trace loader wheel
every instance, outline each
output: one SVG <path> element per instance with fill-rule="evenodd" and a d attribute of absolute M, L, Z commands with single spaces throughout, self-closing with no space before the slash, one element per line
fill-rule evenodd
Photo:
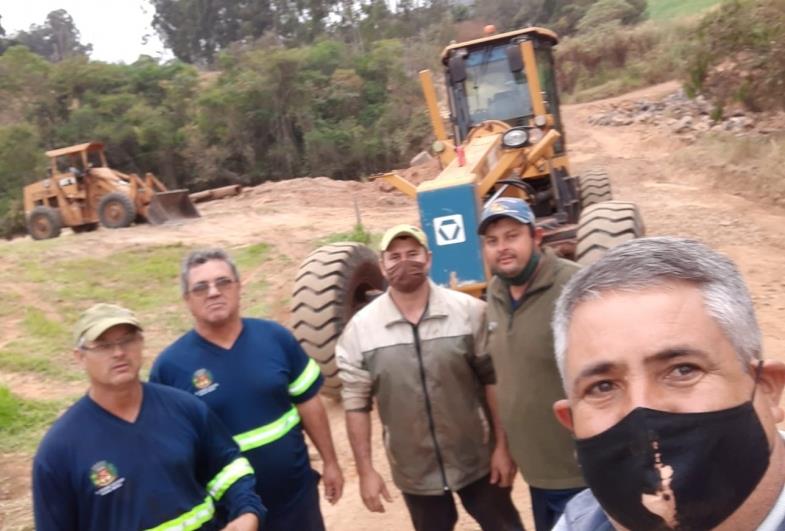
<path fill-rule="evenodd" d="M 136 217 L 136 209 L 131 199 L 126 195 L 120 192 L 111 192 L 100 199 L 98 206 L 98 214 L 101 225 L 111 229 L 129 227 Z"/>
<path fill-rule="evenodd" d="M 577 231 L 575 261 L 586 266 L 596 261 L 608 250 L 626 241 L 640 237 L 645 234 L 645 227 L 636 204 L 622 201 L 604 201 L 590 206 L 582 211 Z"/>
<path fill-rule="evenodd" d="M 334 398 L 339 398 L 341 385 L 335 358 L 335 347 L 339 336 L 352 316 L 364 306 L 385 287 L 384 279 L 380 270 L 376 253 L 362 243 L 344 242 L 324 246 L 311 253 L 300 265 L 293 290 L 293 313 L 294 334 L 307 354 L 319 364 L 325 382 L 321 393 Z"/>
<path fill-rule="evenodd" d="M 604 170 L 598 169 L 591 169 L 581 176 L 579 180 L 580 198 L 581 208 L 584 209 L 596 203 L 607 201 L 611 201 L 613 197 L 610 180 L 608 174 Z"/>
<path fill-rule="evenodd" d="M 40 240 L 54 238 L 60 236 L 62 225 L 62 220 L 58 210 L 50 207 L 42 206 L 35 206 L 29 215 L 27 225 L 29 233 L 34 240 Z"/>
<path fill-rule="evenodd" d="M 88 223 L 80 225 L 70 227 L 74 233 L 79 233 L 95 231 L 98 227 L 98 223 Z"/>

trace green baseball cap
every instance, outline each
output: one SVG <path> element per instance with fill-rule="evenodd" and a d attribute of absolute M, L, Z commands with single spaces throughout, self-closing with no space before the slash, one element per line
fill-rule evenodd
<path fill-rule="evenodd" d="M 408 224 L 400 224 L 392 227 L 385 232 L 380 243 L 380 251 L 385 252 L 395 238 L 407 236 L 412 238 L 419 242 L 427 251 L 428 247 L 427 235 L 418 227 Z"/>
<path fill-rule="evenodd" d="M 130 325 L 142 330 L 142 326 L 132 311 L 117 305 L 104 303 L 99 303 L 91 307 L 83 313 L 74 328 L 74 340 L 77 347 L 81 341 L 94 341 L 102 334 L 111 327 L 124 324 Z"/>

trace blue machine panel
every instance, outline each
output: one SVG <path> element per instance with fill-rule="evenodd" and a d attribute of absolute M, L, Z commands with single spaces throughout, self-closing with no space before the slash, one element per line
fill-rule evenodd
<path fill-rule="evenodd" d="M 431 277 L 435 283 L 449 287 L 453 276 L 458 286 L 486 281 L 479 237 L 477 231 L 479 216 L 475 183 L 468 183 L 454 186 L 418 192 L 417 198 L 418 202 L 422 229 L 426 232 L 433 257 Z"/>

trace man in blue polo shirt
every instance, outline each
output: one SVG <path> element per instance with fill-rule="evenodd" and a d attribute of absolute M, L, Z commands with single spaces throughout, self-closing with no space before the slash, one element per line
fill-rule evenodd
<path fill-rule="evenodd" d="M 280 325 L 271 321 L 240 317 L 240 283 L 237 268 L 224 251 L 216 249 L 191 253 L 184 260 L 181 275 L 182 294 L 195 322 L 194 328 L 165 349 L 155 362 L 150 376 L 151 380 L 183 389 L 201 398 L 224 422 L 257 473 L 257 490 L 269 510 L 265 531 L 322 531 L 324 526 L 320 510 L 317 486 L 319 475 L 311 469 L 303 433 L 303 428 L 316 446 L 324 463 L 322 476 L 328 501 L 335 503 L 342 496 L 343 478 L 335 454 L 326 413 L 318 395 L 323 380 L 317 364 L 307 356 L 291 333 Z"/>
<path fill-rule="evenodd" d="M 85 370 L 90 380 L 90 390 L 58 419 L 41 442 L 33 463 L 33 498 L 36 529 L 40 531 L 171 530 L 257 530 L 265 510 L 253 489 L 254 477 L 252 468 L 217 417 L 201 402 L 181 391 L 139 381 L 139 371 L 142 361 L 143 340 L 139 321 L 130 310 L 110 304 L 97 304 L 84 313 L 75 329 L 75 357 Z M 222 515 L 231 520 L 226 528 Z"/>

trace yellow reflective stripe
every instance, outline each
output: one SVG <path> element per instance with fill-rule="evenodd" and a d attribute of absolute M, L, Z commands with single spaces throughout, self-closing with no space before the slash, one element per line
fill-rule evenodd
<path fill-rule="evenodd" d="M 254 474 L 254 470 L 246 458 L 241 457 L 236 459 L 226 466 L 208 483 L 207 488 L 208 493 L 216 500 L 220 500 L 223 495 L 240 477 L 251 474 Z"/>
<path fill-rule="evenodd" d="M 297 396 L 305 392 L 318 378 L 320 374 L 319 367 L 313 359 L 310 359 L 305 368 L 297 379 L 288 386 L 289 394 L 292 396 Z"/>
<path fill-rule="evenodd" d="M 242 451 L 245 451 L 260 447 L 281 438 L 300 422 L 300 418 L 296 407 L 292 406 L 292 408 L 280 418 L 268 424 L 241 434 L 235 435 L 234 439 L 237 443 Z"/>
<path fill-rule="evenodd" d="M 215 511 L 212 498 L 209 496 L 205 498 L 204 502 L 196 506 L 188 512 L 175 519 L 163 523 L 145 531 L 191 531 L 199 529 L 203 524 L 208 522 L 213 518 Z"/>

